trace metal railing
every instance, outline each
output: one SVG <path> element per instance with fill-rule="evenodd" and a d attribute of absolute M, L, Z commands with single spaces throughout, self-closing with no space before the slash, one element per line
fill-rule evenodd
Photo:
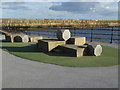
<path fill-rule="evenodd" d="M 120 28 L 114 27 L 111 27 L 107 28 L 97 28 L 83 29 L 70 29 L 71 35 L 72 36 L 82 36 L 86 37 L 87 41 L 92 41 L 90 42 L 94 41 L 103 42 L 116 43 L 120 43 L 119 40 L 120 42 L 120 37 L 119 39 L 120 33 Z M 23 30 L 22 32 L 27 34 L 29 35 L 40 36 L 49 37 L 56 38 L 57 29 L 56 31 L 56 29 L 54 30 L 49 29 L 51 30 L 47 29 L 49 30 L 45 29 L 47 30 L 39 30 L 39 28 L 38 28 L 34 30 L 25 30 L 27 31 Z"/>
<path fill-rule="evenodd" d="M 83 28 L 84 32 L 76 32 L 79 30 L 75 30 L 74 32 L 74 36 L 85 36 L 88 40 L 92 42 L 93 41 L 107 42 L 112 43 L 120 43 L 119 40 L 120 40 L 119 35 L 120 37 L 120 29 L 118 28 L 113 27 L 109 28 L 94 28 L 88 29 L 84 29 Z"/>

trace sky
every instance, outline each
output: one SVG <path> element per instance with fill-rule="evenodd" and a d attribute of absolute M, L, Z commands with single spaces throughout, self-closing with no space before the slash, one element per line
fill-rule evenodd
<path fill-rule="evenodd" d="M 117 1 L 105 2 L 100 2 L 99 0 L 96 2 L 91 2 L 83 1 L 81 2 L 68 0 L 64 1 L 62 0 L 58 2 L 57 0 L 53 0 L 55 1 L 38 2 L 27 2 L 23 1 L 17 2 L 16 1 L 12 2 L 7 2 L 9 1 L 3 2 L 0 6 L 0 10 L 1 8 L 2 15 L 0 15 L 0 18 L 20 18 L 37 19 L 85 19 L 102 20 L 117 20 L 118 18 L 118 3 Z"/>

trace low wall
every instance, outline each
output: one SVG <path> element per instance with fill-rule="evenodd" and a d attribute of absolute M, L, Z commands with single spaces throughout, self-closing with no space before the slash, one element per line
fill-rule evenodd
<path fill-rule="evenodd" d="M 97 27 L 105 27 L 114 26 L 118 26 L 118 20 L 97 20 L 99 21 L 88 19 L 2 19 L 2 25 L 3 29 L 5 27 L 9 28 L 8 29 L 12 27 L 12 28 L 16 29 L 14 28 L 28 28 L 32 27 L 47 28 L 82 28 Z"/>

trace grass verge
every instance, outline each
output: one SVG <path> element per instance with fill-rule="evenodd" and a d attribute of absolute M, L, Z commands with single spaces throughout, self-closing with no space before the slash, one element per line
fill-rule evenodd
<path fill-rule="evenodd" d="M 45 63 L 53 64 L 62 66 L 73 67 L 102 67 L 109 66 L 118 65 L 118 49 L 103 46 L 103 51 L 102 55 L 97 57 L 93 56 L 85 56 L 78 58 L 74 57 L 70 57 L 58 54 L 52 53 L 46 53 L 40 52 L 36 46 L 36 43 L 16 43 L 2 42 L 2 44 L 0 44 L 3 50 L 4 50 L 12 54 L 22 58 L 31 60 L 40 62 Z"/>

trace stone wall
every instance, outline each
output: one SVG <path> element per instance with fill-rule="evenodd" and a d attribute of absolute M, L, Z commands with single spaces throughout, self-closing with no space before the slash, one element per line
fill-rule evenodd
<path fill-rule="evenodd" d="M 101 27 L 114 26 L 118 26 L 118 21 L 116 20 L 97 20 L 99 21 L 88 19 L 2 19 L 2 27 L 32 27 L 47 28 L 82 28 Z"/>

